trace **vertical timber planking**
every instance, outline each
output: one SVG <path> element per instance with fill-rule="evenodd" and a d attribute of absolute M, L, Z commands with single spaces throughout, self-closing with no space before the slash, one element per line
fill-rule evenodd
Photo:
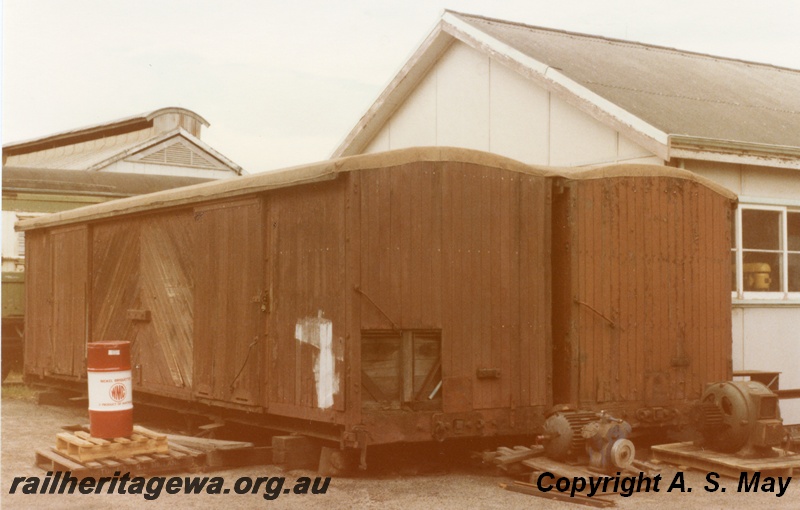
<path fill-rule="evenodd" d="M 612 327 L 606 326 L 611 358 L 609 365 L 610 373 L 610 389 L 612 400 L 617 400 L 622 397 L 624 389 L 620 376 L 621 360 L 620 324 L 621 318 L 619 313 L 621 280 L 620 263 L 621 256 L 620 245 L 619 225 L 623 206 L 620 200 L 620 194 L 621 184 L 619 180 L 615 179 L 606 183 L 608 198 L 611 202 L 611 212 L 608 229 L 608 242 L 610 258 L 608 262 L 610 279 L 604 290 L 608 305 L 606 309 L 609 317 L 614 323 Z"/>
<path fill-rule="evenodd" d="M 86 320 L 88 277 L 88 226 L 78 225 L 54 230 L 51 234 L 53 246 L 52 272 L 59 277 L 53 279 L 53 329 L 55 333 L 51 339 L 51 348 L 53 355 L 52 369 L 55 374 L 77 378 L 83 375 L 85 367 L 83 367 L 87 324 Z"/>
<path fill-rule="evenodd" d="M 26 256 L 25 331 L 24 354 L 25 372 L 43 376 L 49 371 L 52 364 L 51 336 L 53 332 L 52 318 L 53 288 L 52 239 L 46 230 L 26 232 Z"/>
<path fill-rule="evenodd" d="M 345 410 L 347 424 L 357 424 L 361 422 L 361 394 L 362 390 L 361 373 L 361 334 L 363 298 L 354 288 L 362 288 L 362 253 L 366 252 L 364 246 L 379 232 L 365 227 L 365 223 L 375 221 L 371 218 L 362 216 L 362 200 L 371 195 L 363 187 L 362 172 L 353 172 L 347 176 L 345 208 L 345 275 L 344 279 L 345 317 L 345 330 L 344 359 L 347 369 L 342 373 L 344 388 L 344 398 L 339 400 L 337 410 Z M 379 252 L 379 261 L 382 247 L 376 243 L 368 245 Z M 377 266 L 378 273 L 381 266 Z"/>
<path fill-rule="evenodd" d="M 483 168 L 478 171 L 479 182 L 472 179 L 468 179 L 468 189 L 474 193 L 467 202 L 467 209 L 471 214 L 467 223 L 471 227 L 472 239 L 466 250 L 472 263 L 469 280 L 480 281 L 477 293 L 466 292 L 473 299 L 468 304 L 469 313 L 478 320 L 472 329 L 473 352 L 478 355 L 471 360 L 470 370 L 473 374 L 478 367 L 499 368 L 493 359 L 494 343 L 498 341 L 499 332 L 494 328 L 500 305 L 500 295 L 495 286 L 500 277 L 499 259 L 493 260 L 487 252 L 500 251 L 499 231 L 496 216 L 500 203 L 495 177 L 488 168 Z M 478 409 L 491 408 L 494 401 L 495 380 L 476 380 L 473 406 Z"/>
<path fill-rule="evenodd" d="M 247 406 L 259 406 L 261 386 L 259 353 L 263 348 L 261 340 L 261 298 L 263 294 L 263 252 L 260 199 L 254 198 L 223 202 L 195 208 L 194 220 L 197 238 L 203 249 L 195 250 L 196 278 L 194 305 L 194 366 L 195 394 L 200 397 Z"/>
<path fill-rule="evenodd" d="M 630 191 L 630 182 L 621 179 L 618 185 L 619 219 L 617 223 L 618 251 L 619 260 L 617 261 L 620 281 L 617 291 L 618 315 L 617 328 L 615 332 L 617 340 L 619 361 L 617 374 L 619 374 L 620 396 L 626 400 L 635 400 L 637 396 L 635 391 L 637 387 L 630 379 L 630 365 L 627 361 L 630 357 L 630 344 L 626 340 L 634 325 L 631 316 L 630 308 L 631 296 L 635 296 L 631 285 L 633 273 L 635 269 L 632 258 L 633 252 L 630 242 L 631 236 L 630 227 L 630 212 L 632 197 Z"/>

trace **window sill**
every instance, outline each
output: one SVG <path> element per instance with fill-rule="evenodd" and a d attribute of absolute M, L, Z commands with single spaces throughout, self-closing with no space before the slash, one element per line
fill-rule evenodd
<path fill-rule="evenodd" d="M 755 307 L 768 308 L 795 307 L 800 308 L 800 299 L 795 298 L 793 299 L 742 299 L 732 298 L 732 307 L 737 308 L 746 308 Z"/>

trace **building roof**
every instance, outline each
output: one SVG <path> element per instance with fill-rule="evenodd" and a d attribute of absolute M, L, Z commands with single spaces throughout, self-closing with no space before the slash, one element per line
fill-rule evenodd
<path fill-rule="evenodd" d="M 12 155 L 33 152 L 66 145 L 128 133 L 145 129 L 152 126 L 154 120 L 158 117 L 173 113 L 185 116 L 193 119 L 205 127 L 209 126 L 209 122 L 193 111 L 184 108 L 174 107 L 168 107 L 117 119 L 99 124 L 95 124 L 22 141 L 8 143 L 3 145 L 3 154 Z"/>
<path fill-rule="evenodd" d="M 416 147 L 342 158 L 304 165 L 273 172 L 251 175 L 235 179 L 218 180 L 179 189 L 174 189 L 92 205 L 18 222 L 16 227 L 18 231 L 23 231 L 102 219 L 171 207 L 186 207 L 211 200 L 239 197 L 279 189 L 335 179 L 339 174 L 356 171 L 395 167 L 414 162 L 460 162 L 493 167 L 523 174 L 545 177 L 562 177 L 568 180 L 575 180 L 633 176 L 662 176 L 694 181 L 735 202 L 736 195 L 712 181 L 685 170 L 665 166 L 624 164 L 609 165 L 595 169 L 569 169 L 529 165 L 496 154 L 462 148 L 444 147 Z"/>
<path fill-rule="evenodd" d="M 195 161 L 200 160 L 200 164 L 195 164 L 190 166 L 213 169 L 227 168 L 241 175 L 242 170 L 239 166 L 201 140 L 181 128 L 176 128 L 170 131 L 154 136 L 149 135 L 147 131 L 139 131 L 117 136 L 90 141 L 82 150 L 48 150 L 32 154 L 27 157 L 14 159 L 12 165 L 18 168 L 42 168 L 68 170 L 99 171 L 120 160 L 135 156 L 157 146 L 179 143 L 183 141 L 188 150 L 197 154 Z"/>
<path fill-rule="evenodd" d="M 458 40 L 498 60 L 602 122 L 620 131 L 666 160 L 676 156 L 800 168 L 800 71 L 796 70 L 633 42 L 531 26 L 450 11 L 446 11 L 438 25 L 336 151 L 334 156 L 352 154 L 362 150 L 383 124 L 452 42 Z"/>
<path fill-rule="evenodd" d="M 141 159 L 138 155 L 149 155 L 148 150 L 153 148 L 166 149 L 165 142 L 174 147 L 178 157 L 173 161 L 165 158 L 162 164 L 230 171 L 240 175 L 242 168 L 198 138 L 201 127 L 210 125 L 206 120 L 194 112 L 183 108 L 169 107 L 104 123 L 53 134 L 30 140 L 9 143 L 3 146 L 3 164 L 18 167 L 94 171 L 102 170 L 115 162 L 129 158 L 133 161 Z M 152 159 L 142 161 L 153 163 Z"/>
<path fill-rule="evenodd" d="M 116 198 L 121 198 L 150 193 L 202 183 L 211 180 L 192 177 L 121 173 L 87 172 L 79 172 L 63 170 L 4 167 L 2 174 L 2 183 L 3 193 L 29 193 L 62 194 Z"/>

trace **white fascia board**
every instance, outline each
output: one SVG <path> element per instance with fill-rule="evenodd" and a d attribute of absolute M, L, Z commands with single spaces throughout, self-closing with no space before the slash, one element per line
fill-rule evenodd
<path fill-rule="evenodd" d="M 241 176 L 243 169 L 221 154 L 184 129 L 179 127 L 153 138 L 147 140 L 126 150 L 116 154 L 87 168 L 88 171 L 99 171 L 112 164 L 176 136 L 182 136 L 202 150 L 210 154 L 239 175 Z"/>
<path fill-rule="evenodd" d="M 683 148 L 679 149 L 675 148 L 671 148 L 669 152 L 670 157 L 691 160 L 697 160 L 759 166 L 800 170 L 800 159 L 796 159 L 782 158 L 777 156 L 755 155 L 741 154 L 711 151 L 699 149 L 695 150 Z"/>
<path fill-rule="evenodd" d="M 357 154 L 365 147 L 421 80 L 453 41 L 453 37 L 442 30 L 443 23 L 440 19 L 429 34 L 394 76 L 375 101 L 362 116 L 354 128 L 349 132 L 331 155 L 331 159 Z"/>
<path fill-rule="evenodd" d="M 98 162 L 85 169 L 88 171 L 99 171 L 108 166 L 118 161 L 126 158 L 174 136 L 180 132 L 181 128 L 177 128 L 170 131 L 146 140 L 123 151 L 121 151 L 106 159 Z"/>
<path fill-rule="evenodd" d="M 740 205 L 754 205 L 788 207 L 800 207 L 800 199 L 788 198 L 774 198 L 745 195 L 739 195 L 738 199 Z"/>
<path fill-rule="evenodd" d="M 233 170 L 239 175 L 241 175 L 246 172 L 238 165 L 200 139 L 196 137 L 182 128 L 179 128 L 180 135 L 184 137 L 204 151 L 208 153 Z"/>
<path fill-rule="evenodd" d="M 531 78 L 536 78 L 552 91 L 563 91 L 566 100 L 594 118 L 613 127 L 665 160 L 669 159 L 668 145 L 669 135 L 569 78 L 557 70 L 515 49 L 462 20 L 452 13 L 446 12 L 442 19 L 442 28 L 451 35 L 479 51 L 486 53 L 504 63 L 513 63 L 512 68 Z M 578 100 L 571 102 L 569 95 Z"/>

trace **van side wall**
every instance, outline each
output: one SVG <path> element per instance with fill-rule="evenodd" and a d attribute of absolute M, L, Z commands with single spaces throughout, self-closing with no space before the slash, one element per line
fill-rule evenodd
<path fill-rule="evenodd" d="M 440 160 L 408 162 L 331 174 L 328 180 L 220 199 L 28 232 L 26 377 L 84 386 L 86 341 L 123 340 L 132 341 L 135 393 L 141 398 L 234 412 L 238 417 L 289 430 L 306 430 L 353 445 L 359 429 L 367 430 L 372 444 L 536 432 L 554 402 L 608 410 L 644 425 L 667 422 L 700 395 L 703 383 L 730 378 L 730 199 L 688 179 L 646 175 L 569 180 L 482 164 Z"/>

